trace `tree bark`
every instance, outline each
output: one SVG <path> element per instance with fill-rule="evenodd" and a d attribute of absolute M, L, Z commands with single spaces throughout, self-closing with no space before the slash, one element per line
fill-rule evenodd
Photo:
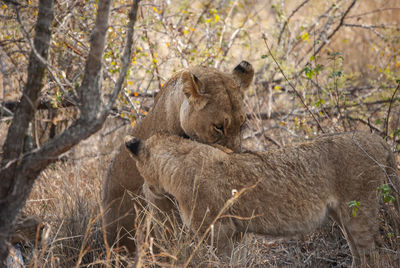
<path fill-rule="evenodd" d="M 24 142 L 25 134 L 34 115 L 35 109 L 35 103 L 43 84 L 43 80 L 45 73 L 45 67 L 35 55 L 32 50 L 29 59 L 27 83 L 24 88 L 22 97 L 18 105 L 11 124 L 3 148 L 3 156 L 0 173 L 0 264 L 3 264 L 8 255 L 8 242 L 12 228 L 12 224 L 17 214 L 22 206 L 32 187 L 33 181 L 26 177 L 20 178 L 16 176 L 21 170 L 21 158 L 23 154 Z M 38 17 L 35 29 L 34 45 L 39 55 L 43 58 L 47 58 L 51 36 L 51 26 L 54 16 L 54 0 L 40 0 Z"/>
<path fill-rule="evenodd" d="M 89 54 L 86 63 L 82 84 L 77 90 L 80 98 L 79 102 L 80 116 L 72 125 L 61 134 L 50 140 L 41 147 L 28 152 L 24 152 L 24 140 L 30 123 L 33 118 L 38 103 L 38 96 L 43 84 L 46 66 L 43 60 L 47 58 L 51 37 L 51 26 L 54 15 L 54 0 L 40 0 L 38 17 L 35 29 L 34 47 L 29 59 L 28 72 L 28 78 L 20 101 L 17 106 L 3 149 L 3 157 L 0 170 L 0 266 L 4 265 L 9 252 L 9 246 L 8 241 L 13 230 L 11 226 L 19 211 L 23 207 L 35 180 L 43 169 L 49 164 L 57 160 L 59 155 L 67 151 L 82 140 L 87 138 L 101 128 L 110 110 L 122 87 L 130 61 L 133 41 L 134 26 L 136 21 L 139 0 L 133 1 L 129 17 L 128 32 L 124 52 L 122 58 L 122 66 L 120 75 L 107 104 L 103 103 L 101 99 L 102 67 L 102 61 L 105 44 L 110 8 L 112 0 L 105 0 L 99 1 L 95 26 L 92 31 Z"/>
<path fill-rule="evenodd" d="M 42 147 L 29 152 L 23 152 L 25 134 L 33 117 L 38 96 L 43 84 L 46 66 L 37 57 L 33 51 L 30 56 L 28 70 L 28 79 L 8 133 L 3 149 L 3 158 L 0 171 L 0 266 L 4 265 L 9 252 L 8 243 L 14 220 L 19 211 L 23 206 L 32 188 L 34 181 L 42 170 L 50 163 L 56 161 L 59 155 L 65 152 L 78 143 L 100 129 L 107 115 L 101 100 L 100 90 L 101 86 L 101 64 L 105 43 L 111 0 L 99 1 L 96 23 L 92 32 L 91 47 L 86 64 L 83 81 L 78 91 L 80 95 L 80 104 L 81 116 L 73 125 L 60 135 L 49 141 Z M 39 11 L 35 31 L 34 46 L 39 55 L 43 58 L 47 58 L 51 35 L 51 26 L 54 15 L 54 0 L 39 0 Z"/>

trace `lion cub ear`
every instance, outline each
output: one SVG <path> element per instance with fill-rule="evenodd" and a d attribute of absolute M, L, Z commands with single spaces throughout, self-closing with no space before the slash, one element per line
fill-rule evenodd
<path fill-rule="evenodd" d="M 126 147 L 130 153 L 130 154 L 134 159 L 138 159 L 138 155 L 141 143 L 141 140 L 139 139 L 128 135 L 128 136 L 125 137 L 124 142 Z"/>
<path fill-rule="evenodd" d="M 207 102 L 207 98 L 206 97 L 202 95 L 204 90 L 204 86 L 200 79 L 189 71 L 187 70 L 186 70 L 182 72 L 181 76 L 182 86 L 182 90 L 186 97 L 189 101 L 189 103 L 195 105 L 196 109 L 201 109 L 205 106 Z"/>
<path fill-rule="evenodd" d="M 254 70 L 252 66 L 249 62 L 245 61 L 243 61 L 233 69 L 232 73 L 235 80 L 238 84 L 241 90 L 244 91 L 249 87 L 253 79 L 254 75 Z"/>

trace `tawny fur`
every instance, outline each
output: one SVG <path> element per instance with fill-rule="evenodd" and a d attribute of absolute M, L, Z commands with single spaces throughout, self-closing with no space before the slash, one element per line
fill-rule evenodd
<path fill-rule="evenodd" d="M 379 136 L 365 133 L 346 133 L 326 135 L 304 143 L 259 153 L 228 153 L 213 147 L 175 136 L 157 135 L 141 142 L 137 138 L 127 137 L 126 144 L 137 163 L 138 169 L 143 176 L 149 189 L 158 194 L 165 192 L 175 197 L 178 202 L 181 216 L 193 231 L 200 230 L 200 234 L 208 228 L 225 204 L 232 196 L 232 191 L 246 189 L 224 213 L 234 217 L 223 217 L 215 223 L 215 230 L 219 230 L 219 241 L 220 247 L 237 232 L 250 232 L 272 236 L 284 237 L 313 231 L 328 217 L 334 219 L 342 229 L 349 244 L 353 257 L 353 266 L 357 267 L 369 262 L 369 254 L 373 253 L 378 235 L 378 186 L 387 183 L 387 175 L 392 176 L 397 174 L 394 157 L 389 147 Z M 349 201 L 358 201 L 360 206 L 354 217 L 352 211 L 349 206 Z"/>
<path fill-rule="evenodd" d="M 231 148 L 236 151 L 240 149 L 240 128 L 246 118 L 243 107 L 243 91 L 249 86 L 252 81 L 254 73 L 252 66 L 243 60 L 231 73 L 224 73 L 212 68 L 200 67 L 200 66 L 182 70 L 173 75 L 167 82 L 156 98 L 154 107 L 142 121 L 137 123 L 131 134 L 144 140 L 156 133 L 168 133 L 181 136 L 187 136 L 204 143 L 214 143 Z M 135 236 L 134 228 L 135 216 L 133 197 L 141 199 L 143 180 L 137 170 L 134 162 L 123 145 L 122 146 L 110 166 L 104 182 L 102 205 L 105 211 L 105 219 L 107 235 L 107 240 L 110 246 L 115 245 L 118 241 L 120 246 L 126 246 L 130 252 L 135 252 L 135 241 L 130 238 Z M 165 211 L 173 209 L 172 203 L 167 199 L 159 200 L 158 206 Z M 138 205 L 139 210 L 142 205 Z M 117 236 L 120 240 L 116 241 Z"/>

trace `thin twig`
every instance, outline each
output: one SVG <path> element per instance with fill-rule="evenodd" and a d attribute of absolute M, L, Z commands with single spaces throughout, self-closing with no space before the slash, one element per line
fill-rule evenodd
<path fill-rule="evenodd" d="M 390 175 L 387 173 L 386 166 L 378 162 L 373 156 L 368 153 L 354 137 L 352 137 L 352 139 L 354 142 L 363 152 L 365 154 L 383 171 L 388 181 L 392 187 L 395 192 L 400 196 L 400 193 L 396 186 L 393 182 Z M 397 175 L 395 171 L 393 174 L 397 180 Z"/>
<path fill-rule="evenodd" d="M 389 107 L 387 113 L 385 125 L 385 139 L 387 140 L 389 129 L 389 119 L 393 102 L 396 94 L 399 89 L 400 85 L 400 80 L 398 80 L 398 83 L 396 88 L 390 100 Z"/>
<path fill-rule="evenodd" d="M 353 121 L 358 121 L 368 126 L 370 129 L 375 131 L 379 133 L 379 135 L 384 136 L 384 135 L 383 131 L 378 128 L 378 127 L 374 125 L 370 122 L 364 119 L 360 118 L 353 117 L 349 115 L 347 115 L 346 118 Z"/>
<path fill-rule="evenodd" d="M 143 31 L 145 37 L 149 47 L 150 54 L 152 58 L 152 62 L 153 62 L 156 73 L 158 84 L 159 89 L 163 88 L 162 87 L 161 77 L 159 69 L 157 64 L 157 60 L 155 56 L 155 51 L 154 53 L 153 45 L 150 40 L 147 33 L 147 29 L 145 28 Z"/>
<path fill-rule="evenodd" d="M 135 118 L 139 118 L 139 114 L 134 104 L 128 94 L 123 90 L 122 91 L 122 92 L 124 96 L 128 101 L 131 107 L 134 111 L 135 115 Z"/>
<path fill-rule="evenodd" d="M 241 30 L 242 30 L 242 28 L 247 21 L 247 17 L 244 23 L 238 28 L 233 32 L 229 40 L 229 42 L 225 49 L 224 50 L 221 60 L 217 61 L 216 60 L 215 67 L 216 68 L 218 69 L 224 60 L 233 44 Z"/>
<path fill-rule="evenodd" d="M 325 133 L 322 127 L 317 119 L 308 106 L 305 102 L 303 98 L 300 94 L 296 89 L 292 83 L 290 82 L 285 74 L 277 61 L 273 55 L 268 45 L 266 36 L 264 33 L 263 36 L 264 42 L 267 48 L 269 53 L 274 61 L 278 67 L 281 73 L 284 77 L 297 96 L 300 100 L 303 105 L 310 114 L 317 124 L 318 128 L 322 131 L 321 132 Z"/>
<path fill-rule="evenodd" d="M 355 24 L 343 23 L 343 26 L 351 27 L 355 27 L 369 29 L 389 29 L 400 30 L 400 28 L 398 27 L 393 26 L 379 25 L 373 25 Z"/>
<path fill-rule="evenodd" d="M 296 7 L 288 17 L 285 22 L 279 34 L 278 40 L 277 44 L 279 45 L 280 44 L 283 33 L 290 20 L 305 4 L 309 2 L 309 0 L 304 0 L 300 5 Z"/>
<path fill-rule="evenodd" d="M 233 11 L 236 7 L 238 3 L 238 0 L 236 0 L 232 5 L 227 15 L 224 20 L 223 24 L 223 28 L 221 32 L 218 48 L 222 48 L 223 44 L 223 41 L 227 26 L 227 22 L 228 20 L 232 15 Z"/>
<path fill-rule="evenodd" d="M 385 11 L 393 11 L 400 10 L 400 8 L 398 7 L 390 7 L 386 8 L 383 8 L 377 9 L 370 11 L 362 13 L 352 15 L 347 18 L 358 18 L 362 16 L 369 15 L 375 13 L 377 13 Z"/>
<path fill-rule="evenodd" d="M 327 15 L 330 14 L 332 10 L 335 6 L 333 3 L 332 5 L 314 20 L 314 22 L 311 26 L 307 28 L 307 32 L 310 33 L 314 31 L 314 37 L 316 34 L 316 30 L 313 30 L 317 27 L 320 23 L 322 19 L 327 18 L 328 18 L 326 22 L 321 28 L 318 38 L 315 38 L 315 40 L 322 40 L 322 36 L 324 36 L 330 27 L 332 23 L 333 19 L 333 15 Z M 293 52 L 300 43 L 302 43 L 302 39 L 299 39 L 291 48 L 288 52 L 289 53 Z M 309 48 L 305 55 L 309 55 L 307 54 L 314 50 L 315 50 L 315 46 L 314 46 L 310 48 Z M 305 56 L 302 57 L 304 58 L 302 58 L 298 61 L 299 63 L 303 61 Z"/>
<path fill-rule="evenodd" d="M 0 108 L 4 111 L 9 114 L 9 116 L 13 117 L 12 116 L 14 115 L 13 112 L 6 107 L 1 103 L 0 104 Z M 0 117 L 2 117 L 1 115 Z"/>
<path fill-rule="evenodd" d="M 199 16 L 198 17 L 194 25 L 193 26 L 194 29 L 196 29 L 198 25 L 201 21 L 204 15 L 209 11 L 211 6 L 214 1 L 215 0 L 211 0 L 204 4 L 203 5 L 203 9 Z M 187 49 L 188 45 L 192 42 L 192 39 L 194 35 L 194 30 L 190 35 L 186 42 L 186 45 L 185 45 L 183 50 Z"/>
<path fill-rule="evenodd" d="M 199 240 L 191 254 L 183 266 L 184 267 L 188 267 L 190 263 L 194 256 L 194 254 L 199 248 L 201 244 L 209 233 L 211 229 L 215 224 L 223 215 L 227 209 L 229 209 L 240 196 L 245 192 L 256 187 L 261 180 L 261 179 L 254 184 L 248 187 L 246 187 L 242 189 L 236 193 L 231 198 L 227 200 L 216 216 L 208 227 L 204 232 L 200 239 Z"/>
<path fill-rule="evenodd" d="M 315 51 L 312 56 L 316 56 L 319 52 L 328 42 L 344 24 L 344 20 L 350 11 L 354 6 L 357 1 L 358 0 L 353 0 L 352 2 L 343 14 L 338 25 L 336 27 L 331 33 L 322 43 Z"/>
<path fill-rule="evenodd" d="M 134 33 L 134 26 L 136 22 L 137 18 L 137 12 L 140 0 L 133 1 L 131 9 L 129 13 L 129 21 L 127 27 L 128 29 L 124 51 L 121 57 L 122 66 L 120 74 L 115 84 L 114 89 L 109 99 L 109 101 L 103 112 L 108 113 L 111 109 L 118 95 L 122 88 L 123 83 L 125 79 L 127 72 L 129 66 L 131 61 L 132 49 Z"/>
<path fill-rule="evenodd" d="M 264 133 L 263 137 L 274 144 L 275 145 L 279 148 L 283 147 L 282 146 L 280 143 L 271 137 L 265 134 Z"/>
<path fill-rule="evenodd" d="M 61 82 L 58 78 L 56 74 L 56 72 L 51 66 L 49 62 L 39 54 L 34 45 L 29 33 L 28 32 L 25 28 L 20 16 L 19 9 L 16 9 L 17 20 L 19 23 L 21 27 L 21 29 L 27 39 L 32 51 L 39 61 L 45 66 L 48 71 L 48 72 L 51 77 L 57 84 L 63 93 L 66 99 L 70 102 L 76 106 L 77 104 L 77 97 L 76 95 L 72 95 L 66 90 Z M 65 80 L 70 88 L 74 88 L 72 84 L 66 79 Z"/>
<path fill-rule="evenodd" d="M 367 25 L 353 24 L 344 24 L 341 26 L 348 27 L 356 27 L 369 30 L 378 36 L 380 39 L 385 40 L 384 36 L 374 29 L 378 28 L 387 29 L 387 27 L 383 27 L 371 25 Z M 393 29 L 399 30 L 399 28 L 394 27 Z"/>
<path fill-rule="evenodd" d="M 246 16 L 246 17 L 241 24 L 232 34 L 229 40 L 229 42 L 227 46 L 223 50 L 223 54 L 221 59 L 216 61 L 214 67 L 218 69 L 224 60 L 229 51 L 238 35 L 248 20 L 249 16 Z M 228 14 L 224 20 L 224 25 L 221 33 L 218 47 L 222 50 L 223 45 L 223 41 L 227 26 L 227 22 L 228 20 L 232 15 L 234 10 L 238 3 L 238 1 L 235 1 L 235 3 L 233 3 L 231 8 Z"/>

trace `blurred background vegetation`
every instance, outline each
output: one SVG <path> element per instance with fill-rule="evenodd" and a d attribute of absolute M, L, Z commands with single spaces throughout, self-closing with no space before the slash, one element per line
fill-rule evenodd
<path fill-rule="evenodd" d="M 135 26 L 135 48 L 124 87 L 109 119 L 99 133 L 81 144 L 63 157 L 63 161 L 52 165 L 42 173 L 26 206 L 26 213 L 40 216 L 48 226 L 47 246 L 36 241 L 25 254 L 27 262 L 47 266 L 102 265 L 110 260 L 104 249 L 99 208 L 101 182 L 112 155 L 118 148 L 124 134 L 149 111 L 155 95 L 173 72 L 185 67 L 199 64 L 228 71 L 242 60 L 251 61 L 256 71 L 254 83 L 246 93 L 245 103 L 248 120 L 244 133 L 244 148 L 252 150 L 264 150 L 311 138 L 317 134 L 359 130 L 374 131 L 386 139 L 398 156 L 400 149 L 400 4 L 397 0 L 293 0 L 256 1 L 252 0 L 179 1 L 162 0 L 158 1 L 141 1 L 138 20 Z M 49 61 L 51 75 L 47 75 L 32 130 L 35 144 L 39 146 L 64 129 L 78 116 L 71 97 L 81 82 L 98 1 L 83 1 L 57 0 Z M 16 103 L 21 96 L 24 85 L 34 26 L 38 12 L 37 1 L 24 0 L 16 7 L 9 1 L 0 3 L 0 145 L 4 140 Z M 258 242 L 244 266 L 260 265 L 329 266 L 345 266 L 351 263 L 349 251 L 336 226 L 329 236 L 326 232 L 289 242 Z M 113 5 L 104 58 L 104 88 L 103 97 L 108 97 L 119 74 L 130 1 L 116 0 Z M 399 239 L 390 235 L 393 227 L 382 223 L 387 249 L 398 257 Z M 124 257 L 114 251 L 113 260 Z"/>

